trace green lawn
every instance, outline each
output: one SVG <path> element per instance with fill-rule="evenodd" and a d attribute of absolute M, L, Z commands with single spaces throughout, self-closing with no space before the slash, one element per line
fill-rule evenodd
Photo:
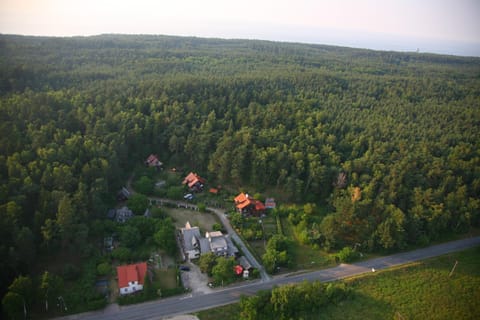
<path fill-rule="evenodd" d="M 296 237 L 291 224 L 285 217 L 281 219 L 284 235 L 288 238 L 294 240 L 294 255 L 295 260 L 293 264 L 298 269 L 306 269 L 313 268 L 317 269 L 330 267 L 335 265 L 335 261 L 331 258 L 329 254 L 322 250 L 313 248 L 311 245 L 304 245 L 300 244 Z"/>
<path fill-rule="evenodd" d="M 213 230 L 213 225 L 216 223 L 220 223 L 216 215 L 212 213 L 203 213 L 189 209 L 181 208 L 165 208 L 166 213 L 174 219 L 175 227 L 180 228 L 185 227 L 185 223 L 188 221 L 193 226 L 198 226 L 202 232 L 211 231 Z"/>
<path fill-rule="evenodd" d="M 155 271 L 156 278 L 156 282 L 158 282 L 161 289 L 173 289 L 177 287 L 177 276 L 176 269 L 174 268 L 171 268 L 167 269 L 159 269 Z"/>
<path fill-rule="evenodd" d="M 477 319 L 480 312 L 480 246 L 463 252 L 446 255 L 392 270 L 377 273 L 346 280 L 347 286 L 351 291 L 349 297 L 337 305 L 331 305 L 325 308 L 318 314 L 313 314 L 306 319 L 428 319 Z M 234 304 L 228 306 L 202 311 L 197 314 L 200 320 L 221 319 L 230 319 L 229 315 L 240 313 L 239 304 Z M 448 276 L 457 260 L 458 264 L 452 276 Z"/>

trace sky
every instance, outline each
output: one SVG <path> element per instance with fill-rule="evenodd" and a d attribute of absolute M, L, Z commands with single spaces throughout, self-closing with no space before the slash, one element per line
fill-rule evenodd
<path fill-rule="evenodd" d="M 54 36 L 84 36 L 108 33 L 135 34 L 157 34 L 205 37 L 255 39 L 325 44 L 382 50 L 429 52 L 473 56 L 480 56 L 480 0 L 287 0 L 128 0 L 0 0 L 0 33 L 7 34 Z"/>

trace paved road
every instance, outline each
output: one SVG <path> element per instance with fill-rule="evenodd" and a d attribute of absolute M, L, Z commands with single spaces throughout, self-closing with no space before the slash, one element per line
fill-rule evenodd
<path fill-rule="evenodd" d="M 144 319 L 160 319 L 180 314 L 185 314 L 235 302 L 239 300 L 241 295 L 251 295 L 262 289 L 269 289 L 276 285 L 301 282 L 305 280 L 310 281 L 319 280 L 323 282 L 328 282 L 369 272 L 373 268 L 379 270 L 403 264 L 417 261 L 461 250 L 480 245 L 480 237 L 474 237 L 433 246 L 408 252 L 373 259 L 353 264 L 342 264 L 334 268 L 298 274 L 274 277 L 270 282 L 258 281 L 231 287 L 224 289 L 219 289 L 209 294 L 192 294 L 164 299 L 135 305 L 107 309 L 100 311 L 74 315 L 63 318 L 67 320 L 79 319 L 83 320 L 96 319 L 117 319 L 121 320 Z"/>

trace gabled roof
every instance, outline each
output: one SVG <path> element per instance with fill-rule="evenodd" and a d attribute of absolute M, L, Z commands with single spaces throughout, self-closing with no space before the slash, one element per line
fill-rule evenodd
<path fill-rule="evenodd" d="M 154 155 L 152 154 L 147 158 L 146 163 L 151 166 L 161 166 L 162 164 L 159 160 L 157 155 Z"/>
<path fill-rule="evenodd" d="M 243 192 L 238 195 L 238 196 L 234 198 L 235 203 L 241 203 L 247 200 L 248 200 L 248 195 L 244 194 L 246 193 L 243 193 Z"/>
<path fill-rule="evenodd" d="M 264 204 L 260 201 L 258 200 L 254 200 L 255 208 L 256 211 L 264 211 L 266 209 Z"/>
<path fill-rule="evenodd" d="M 137 281 L 138 283 L 143 285 L 147 269 L 147 265 L 145 261 L 141 263 L 121 266 L 117 266 L 118 284 L 119 288 L 129 287 L 129 282 L 133 282 Z"/>
<path fill-rule="evenodd" d="M 247 270 L 253 267 L 251 265 L 248 261 L 245 256 L 241 256 L 238 260 L 240 265 L 245 269 L 247 269 Z"/>
<path fill-rule="evenodd" d="M 242 209 L 252 204 L 253 204 L 252 199 L 246 194 L 242 192 L 238 196 L 234 198 L 235 203 L 237 208 L 241 210 Z"/>
<path fill-rule="evenodd" d="M 205 184 L 206 180 L 201 177 L 195 173 L 191 172 L 184 178 L 184 179 L 182 183 L 184 184 L 188 184 L 188 185 L 190 188 L 194 186 L 194 185 L 198 183 Z"/>
<path fill-rule="evenodd" d="M 236 207 L 239 209 L 242 209 L 252 204 L 252 201 L 249 199 L 247 199 L 247 200 L 240 203 L 238 203 Z"/>
<path fill-rule="evenodd" d="M 191 227 L 189 222 L 187 222 L 185 228 L 181 228 L 181 232 L 183 236 L 184 242 L 184 247 L 187 251 L 195 249 L 195 246 L 199 245 L 197 240 L 201 238 L 200 231 L 198 227 Z"/>

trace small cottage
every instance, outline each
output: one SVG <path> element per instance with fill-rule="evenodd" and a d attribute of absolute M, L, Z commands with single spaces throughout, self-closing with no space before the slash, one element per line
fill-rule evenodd
<path fill-rule="evenodd" d="M 119 266 L 117 267 L 118 285 L 120 295 L 124 295 L 134 293 L 143 290 L 145 276 L 147 272 L 147 265 L 145 261 L 141 263 Z"/>

